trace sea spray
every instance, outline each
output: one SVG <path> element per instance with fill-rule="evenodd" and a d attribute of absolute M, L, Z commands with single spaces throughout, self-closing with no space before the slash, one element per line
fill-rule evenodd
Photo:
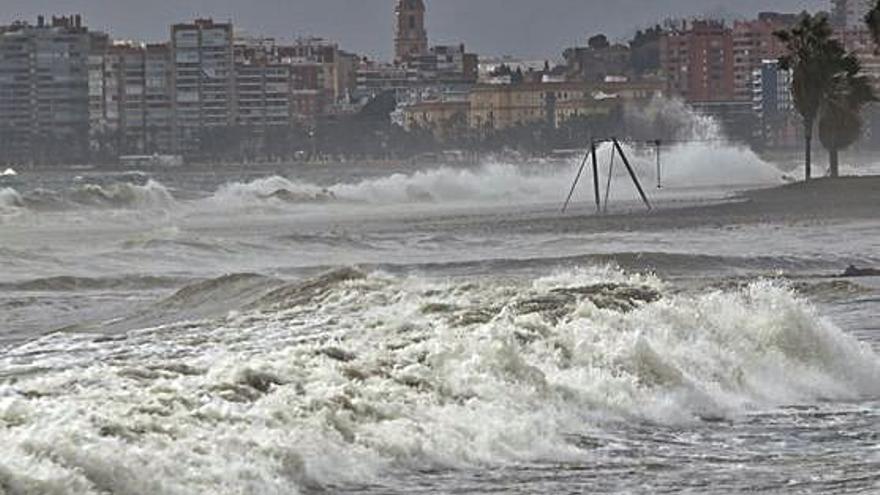
<path fill-rule="evenodd" d="M 19 208 L 23 206 L 23 201 L 21 195 L 13 188 L 6 187 L 4 188 L 0 188 L 0 212 L 7 211 Z"/>
<path fill-rule="evenodd" d="M 150 179 L 143 185 L 120 182 L 103 185 L 95 184 L 87 184 L 74 187 L 68 195 L 72 201 L 81 205 L 111 208 L 158 209 L 172 207 L 176 204 L 173 196 L 167 187 L 155 180 Z"/>
<path fill-rule="evenodd" d="M 0 385 L 0 441 L 11 455 L 0 457 L 0 476 L 5 488 L 46 493 L 158 492 L 175 493 L 234 491 L 276 493 L 368 483 L 389 470 L 502 466 L 519 462 L 589 461 L 595 454 L 582 438 L 607 435 L 619 423 L 684 424 L 720 418 L 737 421 L 741 414 L 758 409 L 877 394 L 880 372 L 877 356 L 819 316 L 813 308 L 782 284 L 759 281 L 741 289 L 697 294 L 671 293 L 657 277 L 625 274 L 611 267 L 561 270 L 550 276 L 524 281 L 487 279 L 448 281 L 342 271 L 282 287 L 271 297 L 223 317 L 132 331 L 112 339 L 58 334 L 29 344 L 0 358 L 4 369 L 18 377 Z M 204 285 L 214 292 L 227 281 Z"/>
<path fill-rule="evenodd" d="M 536 165 L 497 163 L 488 163 L 476 168 L 442 167 L 410 173 L 398 173 L 386 177 L 320 187 L 312 183 L 276 176 L 257 180 L 250 183 L 237 183 L 222 187 L 205 204 L 225 208 L 282 208 L 307 204 L 353 204 L 368 205 L 435 204 L 439 206 L 537 204 L 560 203 L 570 185 L 577 165 L 573 162 Z M 781 183 L 782 173 L 746 149 L 727 145 L 697 143 L 676 145 L 663 154 L 664 183 L 669 189 L 700 187 L 765 186 Z M 655 160 L 653 152 L 625 146 L 635 168 L 646 185 L 655 182 Z M 619 160 L 615 170 L 612 195 L 616 199 L 630 200 L 637 197 Z M 599 152 L 603 177 L 608 173 L 611 155 L 604 145 Z"/>

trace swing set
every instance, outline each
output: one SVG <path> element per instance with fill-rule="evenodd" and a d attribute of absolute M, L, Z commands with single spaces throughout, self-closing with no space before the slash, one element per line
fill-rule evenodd
<path fill-rule="evenodd" d="M 615 162 L 615 157 L 619 155 L 642 200 L 649 211 L 654 210 L 622 146 L 617 138 L 607 138 L 605 139 L 592 139 L 590 146 L 580 166 L 562 210 L 563 214 L 567 211 L 575 191 L 588 162 L 592 156 L 592 167 L 595 202 L 598 214 L 607 213 L 611 184 Z M 597 152 L 597 146 L 606 142 L 612 144 L 610 163 L 605 193 L 604 210 L 602 202 L 599 179 L 599 166 Z M 647 142 L 656 147 L 657 187 L 662 189 L 661 172 L 661 157 L 660 153 L 662 141 L 658 140 Z"/>

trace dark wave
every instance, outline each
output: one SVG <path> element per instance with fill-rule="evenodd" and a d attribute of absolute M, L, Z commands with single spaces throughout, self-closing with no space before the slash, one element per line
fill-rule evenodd
<path fill-rule="evenodd" d="M 130 240 L 122 243 L 122 249 L 129 250 L 135 250 L 139 249 L 146 250 L 159 250 L 169 248 L 180 248 L 211 253 L 219 253 L 232 252 L 228 248 L 217 244 L 200 240 L 184 239 L 148 239 L 144 240 Z"/>
<path fill-rule="evenodd" d="M 22 196 L 22 207 L 36 211 L 59 211 L 70 207 L 70 203 L 66 201 L 63 195 L 57 191 L 42 188 L 38 188 L 28 192 Z"/>
<path fill-rule="evenodd" d="M 293 307 L 307 303 L 323 296 L 342 283 L 365 278 L 367 274 L 361 270 L 349 267 L 344 267 L 328 271 L 312 278 L 284 285 L 267 294 L 254 303 L 250 307 L 265 309 L 277 309 Z"/>
<path fill-rule="evenodd" d="M 227 309 L 232 309 L 236 299 L 247 299 L 249 294 L 260 295 L 278 285 L 280 281 L 270 277 L 249 273 L 240 274 L 230 274 L 188 285 L 157 304 L 156 307 L 164 309 L 182 308 L 191 310 L 195 310 L 208 303 L 212 304 L 217 303 L 224 304 Z"/>
<path fill-rule="evenodd" d="M 415 264 L 402 264 L 388 263 L 372 265 L 371 267 L 397 273 L 415 271 L 437 272 L 445 274 L 489 274 L 561 267 L 611 264 L 628 271 L 654 272 L 672 275 L 694 273 L 705 275 L 721 275 L 732 272 L 798 272 L 809 271 L 835 273 L 853 260 L 833 260 L 787 256 L 744 257 L 655 252 L 621 252 L 552 257 L 501 258 L 487 260 L 442 262 Z"/>
<path fill-rule="evenodd" d="M 70 276 L 61 276 L 36 279 L 16 282 L 0 283 L 0 290 L 11 291 L 63 292 L 74 291 L 123 290 L 143 290 L 169 288 L 179 286 L 184 279 L 169 277 L 133 275 L 127 275 L 118 277 L 94 278 Z"/>
<path fill-rule="evenodd" d="M 170 295 L 156 302 L 144 305 L 129 313 L 121 315 L 108 321 L 99 321 L 87 322 L 63 330 L 84 332 L 117 333 L 135 329 L 148 328 L 174 323 L 195 320 L 211 319 L 223 316 L 260 298 L 284 282 L 280 280 L 257 274 L 241 273 L 227 275 L 186 285 Z"/>
<path fill-rule="evenodd" d="M 276 238 L 276 240 L 287 243 L 333 247 L 344 247 L 371 250 L 380 250 L 382 249 L 374 239 L 364 235 L 352 235 L 341 233 L 307 233 L 300 234 L 296 233 L 286 235 Z"/>

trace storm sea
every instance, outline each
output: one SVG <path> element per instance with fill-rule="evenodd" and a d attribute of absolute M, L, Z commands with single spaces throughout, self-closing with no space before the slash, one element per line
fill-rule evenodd
<path fill-rule="evenodd" d="M 814 191 L 784 181 L 785 171 L 740 147 L 702 142 L 664 149 L 661 190 L 657 188 L 652 150 L 629 150 L 655 211 L 644 211 L 625 170 L 616 164 L 607 214 L 596 215 L 590 176 L 586 174 L 567 213 L 559 212 L 580 160 L 515 161 L 486 158 L 477 166 L 406 164 L 245 165 L 118 172 L 96 170 L 20 171 L 0 185 L 0 494 L 593 493 L 876 493 L 880 486 L 880 277 L 842 278 L 847 266 L 880 267 L 880 189 L 851 178 Z M 603 195 L 609 149 L 600 149 Z"/>

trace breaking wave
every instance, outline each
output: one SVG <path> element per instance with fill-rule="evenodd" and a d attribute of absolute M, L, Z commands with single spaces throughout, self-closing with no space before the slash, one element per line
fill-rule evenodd
<path fill-rule="evenodd" d="M 495 162 L 469 168 L 447 166 L 362 180 L 323 185 L 292 177 L 270 176 L 247 182 L 235 182 L 224 184 L 208 197 L 200 199 L 177 199 L 165 185 L 152 179 L 142 184 L 123 182 L 77 185 L 66 191 L 38 189 L 23 194 L 8 188 L 0 189 L 0 213 L 20 210 L 51 211 L 87 208 L 153 210 L 212 213 L 220 211 L 283 210 L 310 205 L 393 205 L 408 204 L 473 205 L 478 204 L 505 205 L 561 203 L 580 163 L 579 159 L 567 163 L 515 164 Z M 663 185 L 669 188 L 721 187 L 771 185 L 781 183 L 782 173 L 747 149 L 728 145 L 695 143 L 677 145 L 663 152 Z M 627 146 L 627 152 L 645 187 L 656 182 L 655 156 L 650 149 Z M 613 172 L 612 200 L 630 200 L 638 197 L 618 159 Z M 610 164 L 610 147 L 604 144 L 598 152 L 602 170 L 600 180 L 604 189 Z M 585 174 L 581 185 L 582 191 L 591 190 L 591 174 Z"/>
<path fill-rule="evenodd" d="M 287 204 L 322 202 L 334 199 L 330 191 L 313 184 L 296 182 L 280 176 L 273 176 L 255 180 L 251 182 L 235 182 L 221 186 L 212 197 L 206 200 L 211 205 L 227 208 L 244 208 L 266 204 L 274 204 L 280 206 Z"/>
<path fill-rule="evenodd" d="M 396 277 L 347 269 L 269 289 L 260 277 L 236 276 L 195 285 L 175 296 L 187 301 L 260 286 L 262 294 L 246 307 L 216 318 L 129 332 L 110 338 L 58 334 L 28 344 L 0 359 L 17 380 L 0 380 L 0 439 L 8 455 L 0 456 L 0 486 L 13 493 L 180 493 L 217 492 L 292 493 L 363 485 L 390 471 L 496 466 L 522 462 L 590 460 L 590 438 L 602 438 L 608 426 L 620 422 L 688 423 L 725 418 L 733 420 L 754 409 L 880 394 L 880 364 L 875 354 L 828 322 L 787 286 L 771 281 L 695 295 L 670 292 L 659 278 L 600 267 L 572 269 L 525 281 L 485 279 L 463 282 Z"/>
<path fill-rule="evenodd" d="M 150 180 L 141 185 L 123 182 L 76 185 L 67 190 L 58 191 L 44 188 L 38 188 L 25 192 L 19 192 L 11 188 L 0 188 L 0 213 L 49 212 L 76 210 L 85 208 L 147 210 L 163 210 L 172 209 L 178 204 L 169 190 L 162 184 L 154 180 Z"/>
<path fill-rule="evenodd" d="M 163 184 L 151 179 L 143 185 L 133 184 L 125 182 L 119 182 L 106 185 L 88 184 L 76 187 L 69 194 L 71 201 L 81 205 L 98 207 L 119 208 L 130 208 L 153 209 L 171 207 L 176 203 L 171 193 Z"/>
<path fill-rule="evenodd" d="M 235 183 L 221 187 L 208 202 L 225 207 L 283 206 L 292 204 L 341 203 L 384 205 L 421 203 L 466 204 L 482 203 L 503 204 L 553 203 L 561 201 L 572 182 L 578 163 L 567 164 L 519 165 L 492 162 L 476 168 L 443 167 L 407 174 L 401 173 L 354 183 L 341 183 L 325 187 L 293 179 L 275 176 L 246 183 Z M 782 173 L 773 166 L 762 161 L 752 152 L 744 148 L 706 144 L 676 145 L 665 155 L 662 181 L 669 187 L 755 186 L 781 184 Z M 627 147 L 632 162 L 646 186 L 656 181 L 654 153 Z M 613 179 L 613 194 L 620 199 L 637 198 L 625 170 L 618 160 Z M 607 145 L 600 148 L 603 187 L 609 164 L 610 149 Z M 590 179 L 586 178 L 581 187 L 588 188 Z"/>
<path fill-rule="evenodd" d="M 21 208 L 25 205 L 20 194 L 14 189 L 6 187 L 7 188 L 0 188 L 0 213 L 7 212 Z"/>
<path fill-rule="evenodd" d="M 494 163 L 475 168 L 462 168 L 444 167 L 407 174 L 400 173 L 376 179 L 370 179 L 355 183 L 340 183 L 326 187 L 278 176 L 260 179 L 247 183 L 235 183 L 223 186 L 207 201 L 211 204 L 238 207 L 332 202 L 337 203 L 372 204 L 380 205 L 418 203 L 498 202 L 527 201 L 558 200 L 565 181 L 570 180 L 568 169 L 553 168 L 541 169 Z"/>

